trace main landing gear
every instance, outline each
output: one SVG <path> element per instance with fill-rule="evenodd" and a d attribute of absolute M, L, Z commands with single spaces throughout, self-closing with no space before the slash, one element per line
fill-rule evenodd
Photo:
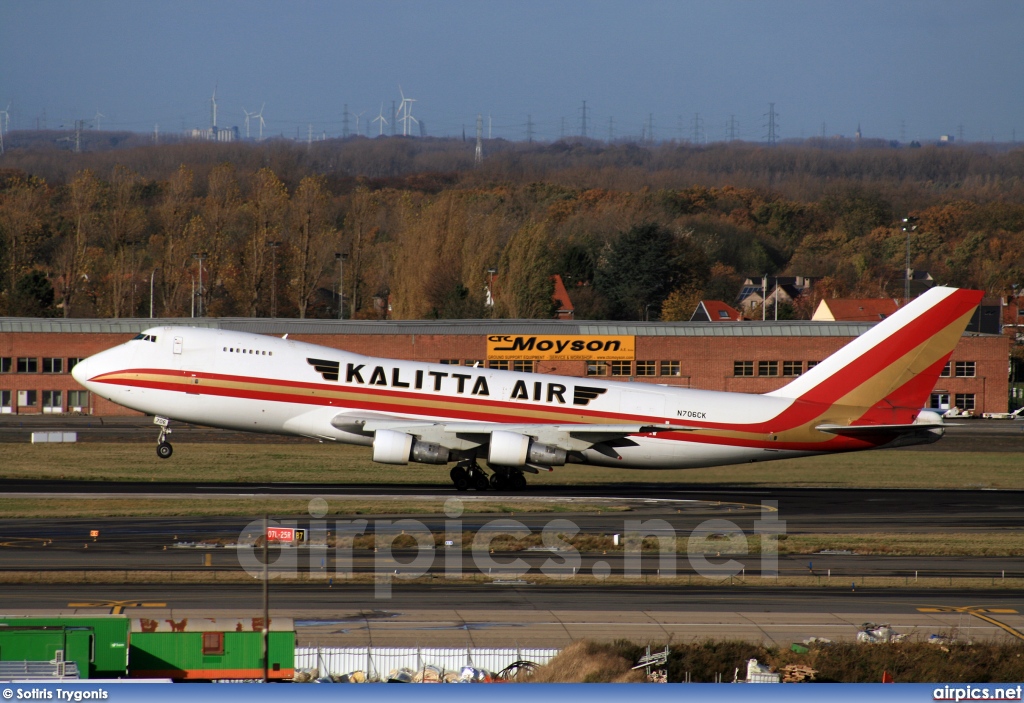
<path fill-rule="evenodd" d="M 161 428 L 156 449 L 157 456 L 162 459 L 167 459 L 171 457 L 173 452 L 173 448 L 167 438 L 172 432 L 169 426 L 169 419 L 158 416 L 154 418 L 154 424 Z"/>
<path fill-rule="evenodd" d="M 491 467 L 495 471 L 489 478 L 476 463 L 467 461 L 458 463 L 451 471 L 450 476 L 457 490 L 464 491 L 472 488 L 478 491 L 484 491 L 490 488 L 500 491 L 516 491 L 525 490 L 527 483 L 525 477 L 520 470 L 510 467 Z"/>

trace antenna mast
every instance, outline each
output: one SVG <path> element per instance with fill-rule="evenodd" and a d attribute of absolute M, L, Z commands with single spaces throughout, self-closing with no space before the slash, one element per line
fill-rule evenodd
<path fill-rule="evenodd" d="M 527 115 L 527 142 L 532 144 L 533 140 L 533 128 L 532 115 Z"/>
<path fill-rule="evenodd" d="M 347 103 L 345 104 L 343 114 L 343 130 L 342 134 L 343 138 L 347 138 L 349 135 L 349 112 Z"/>

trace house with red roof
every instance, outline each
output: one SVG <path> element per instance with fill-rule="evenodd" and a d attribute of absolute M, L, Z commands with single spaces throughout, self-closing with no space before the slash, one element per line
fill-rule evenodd
<path fill-rule="evenodd" d="M 870 299 L 822 299 L 811 318 L 814 321 L 836 321 L 877 322 L 884 319 L 895 312 L 899 307 L 899 301 L 891 298 L 874 298 Z"/>
<path fill-rule="evenodd" d="M 738 322 L 744 319 L 741 313 L 734 308 L 721 301 L 709 300 L 701 300 L 690 319 L 691 322 Z"/>

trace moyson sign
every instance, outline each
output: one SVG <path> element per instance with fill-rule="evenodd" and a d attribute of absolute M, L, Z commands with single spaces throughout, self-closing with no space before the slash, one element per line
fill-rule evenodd
<path fill-rule="evenodd" d="M 547 335 L 488 335 L 487 340 L 487 360 L 532 360 L 543 361 L 566 360 L 631 360 L 635 358 L 635 336 Z"/>

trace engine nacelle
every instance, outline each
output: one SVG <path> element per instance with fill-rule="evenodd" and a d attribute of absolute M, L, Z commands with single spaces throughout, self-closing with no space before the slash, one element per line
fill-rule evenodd
<path fill-rule="evenodd" d="M 421 441 L 406 433 L 392 430 L 381 429 L 374 433 L 372 460 L 379 463 L 405 465 L 410 461 L 433 464 L 448 464 L 450 452 L 448 448 L 438 444 Z"/>
<path fill-rule="evenodd" d="M 414 437 L 406 433 L 392 430 L 381 429 L 374 433 L 372 460 L 379 463 L 407 465 L 410 459 Z"/>
<path fill-rule="evenodd" d="M 567 451 L 556 446 L 538 443 L 528 436 L 512 432 L 502 431 L 493 431 L 489 445 L 488 462 L 493 465 L 506 466 L 523 466 L 529 463 L 547 466 L 560 466 L 565 464 Z"/>

